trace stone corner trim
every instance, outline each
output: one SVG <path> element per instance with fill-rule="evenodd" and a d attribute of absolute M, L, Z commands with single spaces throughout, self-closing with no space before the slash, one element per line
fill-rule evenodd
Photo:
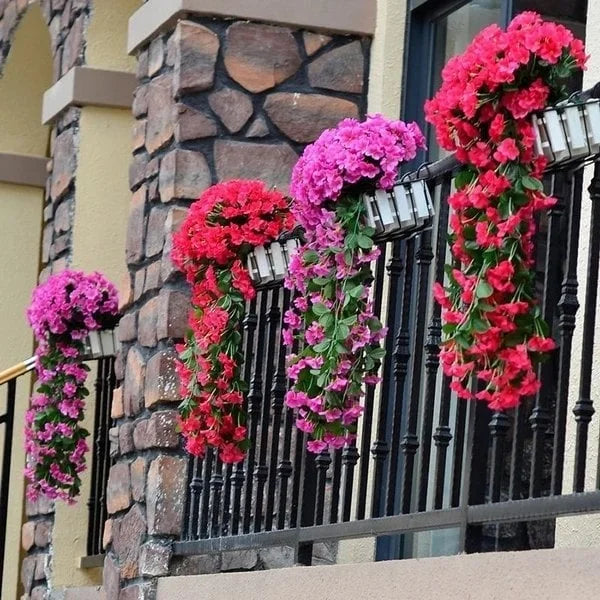
<path fill-rule="evenodd" d="M 89 67 L 73 67 L 49 89 L 44 94 L 42 113 L 42 123 L 47 124 L 54 120 L 62 111 L 71 106 L 94 106 L 118 108 L 131 108 L 133 100 L 133 93 L 137 85 L 137 79 L 135 74 L 126 72 L 97 69 Z"/>
<path fill-rule="evenodd" d="M 330 0 L 314 2 L 298 2 L 298 0 L 280 0 L 274 3 L 261 0 L 169 0 L 149 0 L 133 14 L 129 22 L 128 51 L 131 55 L 158 32 L 169 28 L 179 18 L 185 15 L 200 15 L 243 19 L 322 31 L 373 36 L 375 29 L 377 0 Z"/>
<path fill-rule="evenodd" d="M 27 186 L 44 189 L 46 185 L 47 175 L 46 165 L 49 159 L 42 156 L 24 155 L 5 153 L 0 153 L 0 183 L 4 183 Z"/>

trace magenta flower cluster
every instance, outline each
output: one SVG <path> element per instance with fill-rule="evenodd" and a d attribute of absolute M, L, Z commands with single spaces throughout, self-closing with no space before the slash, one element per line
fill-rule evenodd
<path fill-rule="evenodd" d="M 353 441 L 356 435 L 357 422 L 363 410 L 361 400 L 365 392 L 365 385 L 374 385 L 379 381 L 378 372 L 385 350 L 379 346 L 387 332 L 373 311 L 370 286 L 372 275 L 370 265 L 381 253 L 373 242 L 374 229 L 366 224 L 361 193 L 379 188 L 390 188 L 396 180 L 399 163 L 415 158 L 418 148 L 424 147 L 424 139 L 417 125 L 388 120 L 377 114 L 361 122 L 351 119 L 343 120 L 337 128 L 325 131 L 314 144 L 306 148 L 292 175 L 292 212 L 305 230 L 305 243 L 291 260 L 285 286 L 297 293 L 284 318 L 283 342 L 291 349 L 287 359 L 287 373 L 293 385 L 286 395 L 286 404 L 297 411 L 297 427 L 312 438 L 307 444 L 309 451 L 318 453 L 330 448 L 337 449 Z"/>
<path fill-rule="evenodd" d="M 342 120 L 336 128 L 325 130 L 313 144 L 308 146 L 294 168 L 291 184 L 291 193 L 294 200 L 293 211 L 299 223 L 308 231 L 320 223 L 327 203 L 340 197 L 343 191 L 356 184 L 385 189 L 391 188 L 396 180 L 400 163 L 415 158 L 417 150 L 425 146 L 425 140 L 417 124 L 388 119 L 379 114 L 368 115 L 363 122 L 350 118 Z"/>
<path fill-rule="evenodd" d="M 91 331 L 109 328 L 115 326 L 118 304 L 116 288 L 100 273 L 87 274 L 68 270 L 52 276 L 34 290 L 27 316 L 37 341 L 36 358 L 36 369 L 39 385 L 26 414 L 25 431 L 27 462 L 25 473 L 30 482 L 27 491 L 28 498 L 35 500 L 41 493 L 50 498 L 73 502 L 79 493 L 81 481 L 79 475 L 85 468 L 85 455 L 88 449 L 86 438 L 89 434 L 80 424 L 84 415 L 84 398 L 88 393 L 85 385 L 89 368 L 82 362 L 85 338 Z"/>

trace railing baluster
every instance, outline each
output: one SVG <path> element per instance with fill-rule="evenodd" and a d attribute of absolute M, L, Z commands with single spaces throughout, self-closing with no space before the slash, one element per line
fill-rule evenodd
<path fill-rule="evenodd" d="M 342 521 L 346 522 L 350 520 L 352 506 L 355 488 L 354 483 L 355 467 L 359 459 L 359 455 L 354 439 L 349 445 L 345 446 L 342 452 L 343 475 L 340 484 L 342 487 Z"/>
<path fill-rule="evenodd" d="M 250 425 L 248 429 L 248 435 L 251 442 L 246 461 L 246 476 L 244 498 L 243 527 L 243 533 L 249 533 L 251 524 L 253 503 L 253 489 L 257 434 L 262 404 L 262 375 L 264 360 L 265 332 L 265 324 L 267 297 L 266 292 L 259 292 L 259 314 L 257 328 L 258 332 L 254 357 L 254 365 L 248 398 L 248 412 Z"/>
<path fill-rule="evenodd" d="M 393 386 L 393 333 L 397 328 L 399 285 L 402 272 L 402 245 L 400 241 L 392 242 L 392 253 L 386 268 L 389 274 L 389 289 L 387 299 L 387 309 L 386 326 L 390 329 L 385 341 L 386 354 L 383 362 L 381 392 L 379 398 L 379 405 L 377 425 L 377 437 L 372 446 L 371 451 L 373 458 L 373 471 L 371 517 L 379 517 L 385 512 L 385 469 L 387 459 L 390 452 L 390 444 L 388 440 L 388 415 Z M 397 441 L 392 436 L 392 447 Z M 390 471 L 390 463 L 388 461 L 388 474 Z"/>
<path fill-rule="evenodd" d="M 0 417 L 0 423 L 4 423 L 4 444 L 2 458 L 2 469 L 0 485 L 0 586 L 4 573 L 4 564 L 6 545 L 7 520 L 9 497 L 13 438 L 15 405 L 16 397 L 16 379 L 10 379 L 7 384 L 6 405 L 6 413 Z"/>
<path fill-rule="evenodd" d="M 265 530 L 269 531 L 273 527 L 275 499 L 277 484 L 277 476 L 278 472 L 277 468 L 279 452 L 281 441 L 280 437 L 282 422 L 282 414 L 284 406 L 284 399 L 287 381 L 285 367 L 285 348 L 281 343 L 281 335 L 276 338 L 280 341 L 277 356 L 277 368 L 273 380 L 273 385 L 271 390 L 272 400 L 272 426 L 270 452 L 269 472 L 269 476 L 265 517 Z M 289 305 L 290 293 L 286 288 L 283 295 L 283 305 L 280 315 L 284 315 Z M 281 322 L 278 332 L 281 333 Z"/>
<path fill-rule="evenodd" d="M 255 533 L 261 531 L 263 514 L 265 487 L 268 476 L 267 456 L 270 422 L 270 400 L 275 367 L 275 353 L 277 343 L 280 339 L 280 324 L 281 312 L 279 306 L 279 286 L 271 290 L 271 305 L 266 317 L 266 327 L 268 331 L 266 359 L 266 367 L 264 387 L 262 402 L 261 427 L 258 464 L 255 469 L 254 475 L 256 480 L 256 494 L 254 528 Z"/>
<path fill-rule="evenodd" d="M 88 523 L 87 546 L 87 555 L 89 556 L 97 554 L 99 519 L 100 508 L 99 504 L 99 500 L 101 493 L 101 464 L 103 459 L 102 455 L 101 438 L 104 427 L 102 402 L 103 398 L 102 389 L 105 375 L 103 371 L 105 363 L 103 359 L 96 361 L 96 377 L 94 383 L 95 392 L 94 409 L 94 431 L 91 476 L 90 494 L 88 502 Z"/>
<path fill-rule="evenodd" d="M 524 494 L 522 493 L 523 483 L 522 473 L 526 423 L 526 416 L 530 408 L 529 403 L 526 401 L 516 408 L 514 413 L 513 424 L 511 453 L 509 495 L 509 499 L 520 499 Z"/>
<path fill-rule="evenodd" d="M 416 254 L 416 262 L 418 270 L 418 280 L 417 296 L 415 305 L 421 313 L 417 316 L 412 348 L 413 354 L 413 360 L 410 381 L 410 389 L 407 428 L 401 444 L 404 455 L 404 469 L 402 480 L 401 509 L 403 513 L 409 513 L 411 508 L 415 457 L 419 444 L 417 432 L 421 387 L 425 325 L 425 309 L 428 305 L 429 296 L 428 292 L 429 268 L 433 255 L 431 247 L 431 231 L 426 231 L 421 235 L 419 249 Z"/>
<path fill-rule="evenodd" d="M 285 529 L 286 515 L 288 503 L 288 483 L 293 471 L 292 463 L 290 459 L 290 452 L 292 432 L 294 427 L 294 413 L 293 409 L 286 409 L 285 413 L 282 455 L 277 468 L 277 474 L 279 482 L 278 490 L 277 511 L 277 529 Z"/>
<path fill-rule="evenodd" d="M 572 339 L 576 320 L 575 316 L 579 307 L 577 296 L 578 283 L 577 279 L 578 245 L 580 228 L 582 183 L 581 174 L 576 174 L 571 181 L 571 192 L 568 197 L 569 209 L 567 249 L 567 266 L 561 288 L 561 296 L 557 306 L 559 317 L 558 326 L 559 332 L 558 347 L 558 372 L 557 395 L 554 425 L 554 437 L 552 465 L 551 494 L 560 494 L 562 490 L 567 410 L 570 379 L 570 368 L 572 349 Z"/>
<path fill-rule="evenodd" d="M 244 381 L 249 385 L 250 381 L 253 359 L 254 337 L 258 319 L 256 313 L 256 299 L 253 299 L 247 306 L 246 314 L 242 322 L 242 330 L 244 333 L 244 353 L 243 376 Z M 231 535 L 238 535 L 240 524 L 240 517 L 242 502 L 242 491 L 245 478 L 245 464 L 247 461 L 237 463 L 231 479 L 232 492 L 233 498 L 231 516 Z M 248 414 L 248 399 L 246 395 L 244 399 L 244 409 L 246 414 Z M 250 423 L 248 423 L 248 432 L 250 429 Z"/>
<path fill-rule="evenodd" d="M 365 519 L 366 509 L 367 491 L 369 475 L 369 463 L 370 461 L 369 452 L 374 414 L 374 403 L 375 389 L 371 385 L 367 390 L 365 398 L 365 407 L 362 425 L 360 432 L 360 448 L 358 484 L 357 519 Z M 381 313 L 385 275 L 385 255 L 386 245 L 382 243 L 379 247 L 382 256 L 377 261 L 375 272 L 375 279 L 373 287 L 373 304 L 374 314 L 379 317 Z"/>
<path fill-rule="evenodd" d="M 437 302 L 433 302 L 425 347 L 426 351 L 425 368 L 426 372 L 423 413 L 422 421 L 419 484 L 418 511 L 426 511 L 428 493 L 434 411 L 436 397 L 442 325 L 441 320 L 441 307 Z M 440 200 L 438 211 L 437 235 L 435 253 L 436 258 L 435 267 L 435 281 L 442 282 L 444 277 L 444 270 L 446 259 L 446 251 L 448 230 L 449 208 L 447 200 L 451 190 L 452 176 L 450 172 L 443 180 L 440 191 Z"/>
<path fill-rule="evenodd" d="M 443 507 L 445 483 L 446 479 L 446 469 L 448 448 L 453 438 L 452 432 L 449 426 L 451 399 L 450 378 L 445 375 L 442 379 L 442 389 L 440 399 L 440 408 L 438 424 L 433 435 L 436 448 L 434 484 L 434 509 L 440 509 Z"/>
<path fill-rule="evenodd" d="M 327 473 L 332 460 L 329 451 L 325 450 L 316 456 L 315 462 L 316 464 L 317 482 L 316 491 L 317 489 L 315 508 L 315 518 L 314 522 L 317 526 L 323 524 L 323 520 L 325 508 L 325 496 L 327 480 Z"/>
<path fill-rule="evenodd" d="M 499 412 L 495 412 L 489 424 L 489 428 L 491 437 L 491 470 L 489 486 L 489 498 L 491 502 L 498 502 L 500 499 L 504 469 L 505 443 L 507 433 L 510 428 L 510 420 L 506 414 Z"/>
<path fill-rule="evenodd" d="M 187 539 L 191 540 L 195 540 L 199 538 L 200 497 L 201 498 L 203 484 L 202 475 L 203 460 L 198 457 L 193 457 L 190 467 L 190 471 L 188 509 L 188 516 Z"/>
<path fill-rule="evenodd" d="M 211 501 L 211 518 L 210 537 L 218 537 L 220 534 L 220 525 L 219 518 L 221 506 L 221 494 L 223 486 L 223 482 L 222 469 L 223 465 L 220 459 L 215 458 L 215 467 L 210 481 Z"/>
<path fill-rule="evenodd" d="M 577 424 L 575 444 L 575 460 L 573 486 L 573 492 L 583 492 L 585 487 L 586 459 L 589 424 L 595 411 L 591 395 L 592 373 L 594 354 L 596 315 L 598 292 L 598 276 L 600 249 L 600 212 L 598 205 L 600 198 L 600 164 L 597 164 L 589 190 L 591 205 L 591 221 L 589 230 L 588 259 L 582 333 L 583 337 L 581 359 L 579 396 L 573 410 Z"/>
<path fill-rule="evenodd" d="M 214 457 L 212 448 L 207 450 L 203 463 L 204 469 L 202 491 L 201 508 L 199 528 L 199 538 L 202 539 L 209 537 L 208 527 L 210 502 L 210 483 Z"/>
<path fill-rule="evenodd" d="M 299 501 L 299 497 L 302 486 L 302 481 L 303 469 L 302 471 L 303 456 L 305 452 L 305 437 L 303 432 L 294 427 L 295 431 L 295 443 L 294 456 L 293 479 L 291 495 L 290 516 L 290 528 L 296 527 L 299 521 L 301 508 Z"/>
<path fill-rule="evenodd" d="M 392 415 L 392 430 L 391 434 L 392 442 L 390 462 L 388 473 L 386 507 L 385 515 L 393 515 L 396 511 L 397 481 L 399 472 L 400 440 L 402 429 L 406 379 L 408 372 L 408 366 L 411 354 L 410 349 L 410 327 L 412 308 L 412 289 L 415 253 L 415 241 L 411 239 L 406 242 L 405 251 L 405 263 L 404 278 L 401 305 L 401 317 L 400 326 L 394 344 L 394 364 L 395 392 Z"/>
<path fill-rule="evenodd" d="M 551 405 L 553 368 L 551 362 L 547 361 L 537 370 L 542 386 L 536 395 L 534 408 L 529 419 L 533 433 L 530 487 L 530 496 L 537 497 L 541 495 L 543 491 L 545 445 L 547 444 L 547 431 L 551 423 Z M 545 278 L 542 305 L 542 315 L 546 322 L 551 326 L 554 316 L 559 292 L 557 278 L 553 276 L 560 261 L 561 246 L 560 241 L 560 234 L 561 218 L 564 211 L 564 200 L 567 183 L 560 174 L 553 177 L 554 195 L 557 199 L 556 205 L 549 210 L 544 265 L 544 274 Z"/>
<path fill-rule="evenodd" d="M 453 461 L 451 498 L 450 507 L 458 507 L 460 503 L 462 487 L 463 469 L 463 462 L 465 446 L 465 436 L 467 432 L 467 411 L 468 403 L 458 398 L 456 406 L 456 410 Z"/>
<path fill-rule="evenodd" d="M 333 469 L 331 488 L 330 523 L 336 523 L 339 519 L 339 503 L 340 495 L 342 450 L 334 450 L 333 464 L 332 471 Z"/>

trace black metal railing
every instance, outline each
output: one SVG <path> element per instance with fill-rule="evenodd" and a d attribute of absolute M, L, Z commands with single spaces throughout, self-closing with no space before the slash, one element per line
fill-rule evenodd
<path fill-rule="evenodd" d="M 448 202 L 456 162 L 450 157 L 429 167 L 427 181 L 437 206 L 434 227 L 408 240 L 378 239 L 381 255 L 374 268 L 373 294 L 375 310 L 389 329 L 380 387 L 368 391 L 357 443 L 336 451 L 315 456 L 304 451 L 305 435 L 294 427 L 294 413 L 283 404 L 287 385 L 281 336 L 282 317 L 291 299 L 281 285 L 262 288 L 248 309 L 243 325 L 246 362 L 243 370 L 249 385 L 247 403 L 249 436 L 252 444 L 244 463 L 226 467 L 209 452 L 204 460 L 191 459 L 190 464 L 184 539 L 174 545 L 179 555 L 270 545 L 295 546 L 299 562 L 310 564 L 312 542 L 382 535 L 406 535 L 427 530 L 456 529 L 456 551 L 553 547 L 555 517 L 582 512 L 600 511 L 600 482 L 585 492 L 589 425 L 594 413 L 591 385 L 600 246 L 600 210 L 600 163 L 596 163 L 589 196 L 583 193 L 582 163 L 547 172 L 545 186 L 559 202 L 539 219 L 537 241 L 537 285 L 541 308 L 559 347 L 540 369 L 541 391 L 512 412 L 494 414 L 485 404 L 457 400 L 439 366 L 441 331 L 440 308 L 432 301 L 431 284 L 443 280 L 447 259 Z M 583 342 L 579 380 L 570 373 L 579 294 L 585 305 L 580 326 Z M 572 494 L 567 488 L 564 470 L 568 419 L 574 417 L 574 458 Z M 591 203 L 590 240 L 584 256 L 579 246 L 583 203 Z M 587 260 L 586 289 L 578 289 L 577 265 Z M 569 412 L 569 394 L 575 385 L 580 389 L 573 410 Z"/>
<path fill-rule="evenodd" d="M 11 490 L 11 470 L 13 466 L 13 448 L 15 424 L 15 414 L 17 391 L 17 385 L 25 386 L 29 395 L 31 384 L 30 378 L 25 377 L 34 367 L 35 362 L 32 358 L 0 373 L 0 389 L 4 402 L 0 416 L 0 439 L 2 443 L 2 458 L 0 476 L 0 591 L 3 583 L 6 547 L 9 501 Z M 18 422 L 17 427 L 22 426 Z"/>
<path fill-rule="evenodd" d="M 100 557 L 103 553 L 103 535 L 105 523 L 107 518 L 106 499 L 106 491 L 111 463 L 109 435 L 109 430 L 112 426 L 111 409 L 112 397 L 116 382 L 114 367 L 115 358 L 111 356 L 98 359 L 96 365 L 94 415 L 94 424 L 92 444 L 90 496 L 88 502 L 88 511 L 87 558 L 84 562 L 92 567 L 89 558 Z"/>

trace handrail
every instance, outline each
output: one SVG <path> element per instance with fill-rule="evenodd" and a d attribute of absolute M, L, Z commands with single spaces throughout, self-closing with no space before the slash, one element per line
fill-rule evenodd
<path fill-rule="evenodd" d="M 33 370 L 35 366 L 36 358 L 34 357 L 30 357 L 24 361 L 17 364 L 1 372 L 0 373 L 0 385 L 4 384 L 11 380 L 23 375 L 28 372 Z"/>

